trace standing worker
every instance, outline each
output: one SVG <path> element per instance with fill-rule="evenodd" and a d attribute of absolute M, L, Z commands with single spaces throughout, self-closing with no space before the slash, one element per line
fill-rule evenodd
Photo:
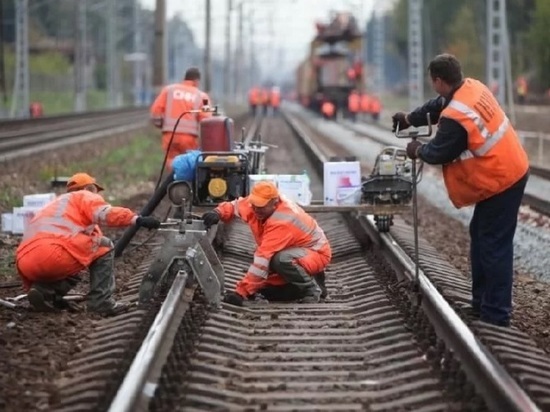
<path fill-rule="evenodd" d="M 279 301 L 300 299 L 305 303 L 315 303 L 326 296 L 325 279 L 324 271 L 331 259 L 331 248 L 324 233 L 315 220 L 296 204 L 280 196 L 276 186 L 270 182 L 258 182 L 252 189 L 249 196 L 232 201 L 219 204 L 214 210 L 203 214 L 204 226 L 208 227 L 221 221 L 228 222 L 237 217 L 249 225 L 258 246 L 255 252 L 253 262 L 242 280 L 237 284 L 235 292 L 227 294 L 225 300 L 229 303 L 241 306 L 244 299 L 251 298 L 258 292 L 269 300 Z"/>
<path fill-rule="evenodd" d="M 463 77 L 459 61 L 453 55 L 443 54 L 433 58 L 428 67 L 434 90 L 440 95 L 408 114 L 400 112 L 393 115 L 393 127 L 403 129 L 426 125 L 428 112 L 433 123 L 439 122 L 437 134 L 430 142 L 423 144 L 415 140 L 407 145 L 407 154 L 411 159 L 419 158 L 429 164 L 441 164 L 445 183 L 450 199 L 456 208 L 475 205 L 473 216 L 469 227 L 471 242 L 470 253 L 472 277 L 472 314 L 485 322 L 499 326 L 509 326 L 512 307 L 513 261 L 513 240 L 516 228 L 518 212 L 528 178 L 529 164 L 527 156 L 509 120 L 489 89 L 478 80 Z"/>
<path fill-rule="evenodd" d="M 164 151 L 168 152 L 167 159 L 167 165 L 169 169 L 175 156 L 185 153 L 190 150 L 198 149 L 198 126 L 200 121 L 211 116 L 211 112 L 188 113 L 181 117 L 172 140 L 172 134 L 178 118 L 185 112 L 192 110 L 199 110 L 204 106 L 210 105 L 210 100 L 207 94 L 199 89 L 201 75 L 197 68 L 192 67 L 187 70 L 183 82 L 169 85 L 164 88 L 152 104 L 150 111 L 153 124 L 162 130 L 162 146 Z"/>
<path fill-rule="evenodd" d="M 348 97 L 347 106 L 349 118 L 354 122 L 356 122 L 357 116 L 360 110 L 360 97 L 359 93 L 355 90 L 353 90 L 349 95 Z"/>
<path fill-rule="evenodd" d="M 67 303 L 62 299 L 78 282 L 77 273 L 89 267 L 90 277 L 90 290 L 87 297 L 88 310 L 104 316 L 110 316 L 122 313 L 129 309 L 129 304 L 115 301 L 112 296 L 115 289 L 113 244 L 109 238 L 104 237 L 98 225 L 102 224 L 112 227 L 123 227 L 135 224 L 139 226 L 151 229 L 160 227 L 160 222 L 153 217 L 140 217 L 129 209 L 109 205 L 98 192 L 104 189 L 87 173 L 77 173 L 68 180 L 67 193 L 58 197 L 39 211 L 31 221 L 16 252 L 16 264 L 18 272 L 28 293 L 30 306 L 39 311 L 48 311 L 67 308 Z"/>
<path fill-rule="evenodd" d="M 274 87 L 271 89 L 270 98 L 270 105 L 272 109 L 272 115 L 275 116 L 278 114 L 281 101 L 281 97 L 280 90 L 278 87 Z"/>

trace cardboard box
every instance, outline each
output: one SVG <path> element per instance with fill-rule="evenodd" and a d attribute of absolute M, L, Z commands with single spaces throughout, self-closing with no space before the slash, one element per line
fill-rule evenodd
<path fill-rule="evenodd" d="M 25 195 L 23 198 L 23 207 L 36 207 L 40 208 L 45 206 L 47 204 L 52 201 L 56 198 L 56 193 L 44 193 L 42 194 L 37 194 Z"/>
<path fill-rule="evenodd" d="M 323 182 L 324 200 L 324 205 L 347 205 L 360 203 L 361 178 L 360 163 L 356 161 L 354 162 L 328 162 L 324 163 L 324 178 Z"/>
<path fill-rule="evenodd" d="M 36 212 L 42 208 L 40 207 L 27 207 L 14 207 L 13 210 L 12 233 L 17 234 L 23 234 L 28 224 L 34 216 Z"/>
<path fill-rule="evenodd" d="M 4 232 L 12 232 L 13 226 L 13 214 L 11 213 L 2 213 L 1 216 L 1 231 Z"/>
<path fill-rule="evenodd" d="M 309 177 L 303 174 L 299 175 L 277 175 L 277 185 L 280 193 L 292 201 L 303 206 L 310 204 L 312 195 L 310 189 L 310 184 Z"/>

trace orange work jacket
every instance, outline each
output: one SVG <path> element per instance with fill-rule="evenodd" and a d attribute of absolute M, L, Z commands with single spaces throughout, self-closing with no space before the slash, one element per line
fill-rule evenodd
<path fill-rule="evenodd" d="M 500 193 L 512 186 L 527 173 L 529 166 L 528 158 L 514 129 L 492 93 L 484 84 L 474 79 L 467 78 L 462 86 L 456 91 L 448 105 L 441 113 L 441 117 L 449 118 L 461 124 L 468 134 L 468 149 L 452 162 L 443 166 L 444 180 L 452 203 L 458 208 L 474 204 Z"/>
<path fill-rule="evenodd" d="M 270 103 L 273 108 L 278 108 L 280 105 L 281 98 L 280 96 L 280 92 L 278 91 L 272 91 L 270 95 Z"/>
<path fill-rule="evenodd" d="M 370 105 L 369 112 L 372 114 L 380 114 L 382 106 L 381 108 L 381 105 L 380 100 L 376 97 L 372 97 L 370 100 Z"/>
<path fill-rule="evenodd" d="M 249 104 L 252 105 L 257 105 L 261 103 L 261 91 L 257 88 L 255 87 L 249 90 L 248 96 Z"/>
<path fill-rule="evenodd" d="M 321 112 L 325 115 L 329 117 L 331 117 L 334 115 L 335 111 L 335 107 L 333 103 L 326 101 L 322 104 L 321 108 Z"/>
<path fill-rule="evenodd" d="M 101 245 L 102 232 L 97 225 L 102 224 L 114 227 L 128 226 L 136 222 L 137 215 L 129 209 L 120 207 L 114 207 L 107 203 L 101 195 L 85 190 L 81 190 L 61 195 L 37 212 L 25 231 L 22 242 L 16 252 L 16 261 L 37 249 L 35 245 L 45 241 L 49 244 L 62 246 L 66 251 L 85 267 L 97 258 L 108 252 L 110 248 Z"/>
<path fill-rule="evenodd" d="M 350 112 L 355 113 L 359 112 L 360 108 L 360 98 L 359 94 L 355 93 L 351 93 L 348 97 L 348 109 Z"/>
<path fill-rule="evenodd" d="M 329 243 L 323 231 L 314 219 L 296 204 L 282 197 L 280 202 L 271 216 L 263 221 L 257 219 L 247 198 L 240 198 L 230 202 L 221 203 L 216 208 L 220 215 L 220 219 L 225 223 L 236 217 L 248 224 L 258 246 L 254 254 L 254 258 L 243 280 L 247 283 L 246 294 L 253 294 L 264 285 L 262 281 L 267 279 L 270 274 L 269 265 L 271 258 L 278 252 L 292 248 L 303 248 L 313 253 L 307 257 L 314 262 L 307 262 L 303 267 L 311 276 L 325 269 L 330 261 L 332 254 Z M 276 281 L 271 284 L 282 284 Z"/>
<path fill-rule="evenodd" d="M 178 118 L 182 113 L 192 110 L 198 110 L 202 108 L 204 104 L 203 100 L 210 102 L 208 95 L 194 86 L 192 81 L 182 81 L 184 82 L 170 85 L 163 88 L 161 92 L 152 104 L 150 111 L 153 124 L 164 132 L 172 133 Z M 176 129 L 175 133 L 198 136 L 198 125 L 201 119 L 212 116 L 210 112 L 186 113 L 180 120 Z"/>
<path fill-rule="evenodd" d="M 370 97 L 368 94 L 362 94 L 360 98 L 360 109 L 362 113 L 370 113 L 371 98 Z"/>

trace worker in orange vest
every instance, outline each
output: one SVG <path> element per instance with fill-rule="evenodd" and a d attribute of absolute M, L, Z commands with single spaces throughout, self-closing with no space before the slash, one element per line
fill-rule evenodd
<path fill-rule="evenodd" d="M 167 166 L 170 171 L 173 159 L 179 154 L 183 154 L 190 150 L 199 149 L 198 139 L 199 121 L 211 116 L 211 112 L 199 111 L 205 106 L 210 106 L 210 100 L 207 94 L 199 89 L 201 75 L 199 70 L 195 67 L 187 69 L 183 82 L 169 85 L 163 88 L 151 107 L 150 111 L 153 124 L 162 131 L 162 148 L 167 154 Z M 188 113 L 182 116 L 172 137 L 173 132 L 178 119 L 182 114 L 191 110 L 200 112 L 194 113 Z"/>
<path fill-rule="evenodd" d="M 248 97 L 250 112 L 252 116 L 255 116 L 257 112 L 256 111 L 261 99 L 261 91 L 258 87 L 254 86 L 249 90 Z"/>
<path fill-rule="evenodd" d="M 370 112 L 370 96 L 366 93 L 362 93 L 360 97 L 360 109 L 362 120 L 365 121 L 367 117 L 367 116 Z"/>
<path fill-rule="evenodd" d="M 226 294 L 226 302 L 238 305 L 242 305 L 244 299 L 251 299 L 258 293 L 273 301 L 294 300 L 298 299 L 307 303 L 315 303 L 326 296 L 325 279 L 324 271 L 331 259 L 332 253 L 329 243 L 323 231 L 314 219 L 296 204 L 282 197 L 273 182 L 263 181 L 254 185 L 249 196 L 220 204 L 213 210 L 202 215 L 205 226 L 209 227 L 221 221 L 226 223 L 237 217 L 248 224 L 258 246 L 254 254 L 253 261 L 243 279 L 237 284 L 235 292 Z"/>
<path fill-rule="evenodd" d="M 372 96 L 370 100 L 370 107 L 369 111 L 372 117 L 372 119 L 375 123 L 378 122 L 380 115 L 382 107 L 380 100 L 377 96 Z"/>
<path fill-rule="evenodd" d="M 325 120 L 330 120 L 334 118 L 336 109 L 334 104 L 329 100 L 328 99 L 324 99 L 321 105 L 321 112 Z"/>
<path fill-rule="evenodd" d="M 281 97 L 279 88 L 277 87 L 273 87 L 270 94 L 270 104 L 272 111 L 273 115 L 274 115 L 278 114 L 281 101 Z"/>
<path fill-rule="evenodd" d="M 520 104 L 524 104 L 525 102 L 528 89 L 528 86 L 527 81 L 524 76 L 519 76 L 516 83 L 516 87 L 518 99 L 518 103 Z"/>
<path fill-rule="evenodd" d="M 38 311 L 50 311 L 67 308 L 67 304 L 63 298 L 78 282 L 77 274 L 82 270 L 89 269 L 90 275 L 90 290 L 87 297 L 88 309 L 103 316 L 110 316 L 122 313 L 129 308 L 129 304 L 115 301 L 112 296 L 115 289 L 115 282 L 113 270 L 114 260 L 113 244 L 109 238 L 104 237 L 98 225 L 102 224 L 111 227 L 123 227 L 135 224 L 139 226 L 151 229 L 160 227 L 160 222 L 153 217 L 140 217 L 129 209 L 109 205 L 98 192 L 104 189 L 87 173 L 77 173 L 67 181 L 67 193 L 58 197 L 36 213 L 26 229 L 22 241 L 16 252 L 16 265 L 24 287 L 28 292 L 27 297 L 32 308 Z"/>
<path fill-rule="evenodd" d="M 472 316 L 479 317 L 482 321 L 499 326 L 509 326 L 512 307 L 513 267 L 513 240 L 516 228 L 518 212 L 528 178 L 529 164 L 527 155 L 514 128 L 489 88 L 479 81 L 471 78 L 463 78 L 460 62 L 452 55 L 444 54 L 433 58 L 428 67 L 434 90 L 440 97 L 431 100 L 410 113 L 398 112 L 393 117 L 393 128 L 405 129 L 411 125 L 418 127 L 426 124 L 428 112 L 433 123 L 438 123 L 438 129 L 434 138 L 425 145 L 416 139 L 407 145 L 407 155 L 413 159 L 418 158 L 429 164 L 441 164 L 445 183 L 451 202 L 458 208 L 475 205 L 469 229 L 471 241 L 470 251 L 472 286 Z"/>
<path fill-rule="evenodd" d="M 267 115 L 269 106 L 270 104 L 270 93 L 268 89 L 262 87 L 261 92 L 261 97 L 262 113 L 264 116 Z"/>
<path fill-rule="evenodd" d="M 350 119 L 354 122 L 356 121 L 357 115 L 359 113 L 360 109 L 360 98 L 359 93 L 355 90 L 354 90 L 349 94 L 348 99 L 348 111 Z"/>

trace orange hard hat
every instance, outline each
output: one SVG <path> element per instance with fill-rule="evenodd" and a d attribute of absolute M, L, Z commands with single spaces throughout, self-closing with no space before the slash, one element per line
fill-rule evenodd
<path fill-rule="evenodd" d="M 269 201 L 279 197 L 279 193 L 277 188 L 274 183 L 267 181 L 260 181 L 254 185 L 248 198 L 250 204 L 256 207 L 262 207 L 266 206 Z"/>
<path fill-rule="evenodd" d="M 96 183 L 96 179 L 86 173 L 76 173 L 68 180 L 67 185 L 67 191 L 72 191 L 79 190 L 91 184 L 95 185 L 99 192 L 100 191 L 105 189 Z"/>

